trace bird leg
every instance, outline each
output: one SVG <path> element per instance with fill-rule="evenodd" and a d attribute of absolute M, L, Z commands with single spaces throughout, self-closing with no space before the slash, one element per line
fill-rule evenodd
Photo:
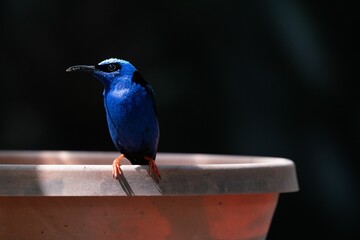
<path fill-rule="evenodd" d="M 156 164 L 154 159 L 150 158 L 152 157 L 145 156 L 144 159 L 148 161 L 149 161 L 149 175 L 154 177 L 153 178 L 157 181 L 158 183 L 161 178 L 161 177 Z"/>
<path fill-rule="evenodd" d="M 112 172 L 113 178 L 118 178 L 118 176 L 122 175 L 122 172 L 120 168 L 120 162 L 123 157 L 124 159 L 124 154 L 122 154 L 114 160 L 112 166 Z"/>

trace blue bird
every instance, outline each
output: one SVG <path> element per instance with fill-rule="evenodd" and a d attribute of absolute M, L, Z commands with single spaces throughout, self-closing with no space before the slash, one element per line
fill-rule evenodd
<path fill-rule="evenodd" d="M 120 156 L 113 161 L 113 166 L 112 171 L 113 177 L 118 178 L 122 173 L 120 167 L 120 160 L 125 157 L 133 164 L 140 165 L 149 165 L 149 173 L 157 182 L 161 178 L 157 167 L 155 161 L 159 139 L 159 127 L 155 103 L 154 94 L 151 86 L 143 78 L 136 68 L 130 62 L 120 59 L 112 58 L 103 61 L 94 66 L 82 65 L 73 66 L 67 69 L 66 72 L 80 71 L 89 72 L 103 83 L 104 87 L 103 95 L 107 121 L 109 130 L 113 143 L 120 152 Z"/>

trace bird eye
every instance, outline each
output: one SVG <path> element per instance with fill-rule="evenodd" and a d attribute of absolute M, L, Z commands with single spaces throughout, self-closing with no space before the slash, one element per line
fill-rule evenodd
<path fill-rule="evenodd" d="M 95 68 L 101 71 L 106 72 L 113 72 L 118 70 L 121 69 L 121 65 L 118 63 L 110 63 L 108 64 L 100 65 L 96 65 Z"/>
<path fill-rule="evenodd" d="M 110 64 L 108 65 L 107 66 L 107 70 L 111 72 L 116 70 L 117 68 L 116 64 Z"/>

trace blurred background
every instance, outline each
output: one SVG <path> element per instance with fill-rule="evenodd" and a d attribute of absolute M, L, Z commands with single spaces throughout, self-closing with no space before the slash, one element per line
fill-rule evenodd
<path fill-rule="evenodd" d="M 290 158 L 296 163 L 301 192 L 282 195 L 267 239 L 307 239 L 314 235 L 326 238 L 339 239 L 359 237 L 359 172 L 360 126 L 359 91 L 356 83 L 359 79 L 358 62 L 359 42 L 355 40 L 355 33 L 359 28 L 359 14 L 352 1 L 239 1 L 217 0 L 171 1 L 123 1 L 1 0 L 0 111 L 0 150 L 66 150 L 115 151 L 108 133 L 102 99 L 103 86 L 99 81 L 87 74 L 64 72 L 67 67 L 79 64 L 95 64 L 109 57 L 123 58 L 133 63 L 155 90 L 161 129 L 159 152 L 205 153 L 274 156 Z"/>

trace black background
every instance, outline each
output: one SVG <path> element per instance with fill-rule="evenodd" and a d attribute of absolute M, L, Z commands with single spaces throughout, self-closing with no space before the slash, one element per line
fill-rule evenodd
<path fill-rule="evenodd" d="M 115 151 L 108 133 L 103 107 L 101 82 L 86 74 L 64 72 L 67 67 L 78 64 L 95 64 L 109 57 L 123 58 L 133 63 L 155 90 L 161 129 L 159 152 L 179 152 L 274 156 L 290 158 L 296 163 L 301 192 L 282 194 L 267 239 L 308 239 L 315 235 L 324 238 L 340 239 L 359 237 L 359 174 L 360 121 L 358 79 L 358 42 L 355 38 L 359 19 L 358 9 L 349 1 L 229 1 L 225 0 L 163 1 L 64 1 L 26 0 L 19 1 L 1 0 L 0 111 L 0 149 Z"/>

